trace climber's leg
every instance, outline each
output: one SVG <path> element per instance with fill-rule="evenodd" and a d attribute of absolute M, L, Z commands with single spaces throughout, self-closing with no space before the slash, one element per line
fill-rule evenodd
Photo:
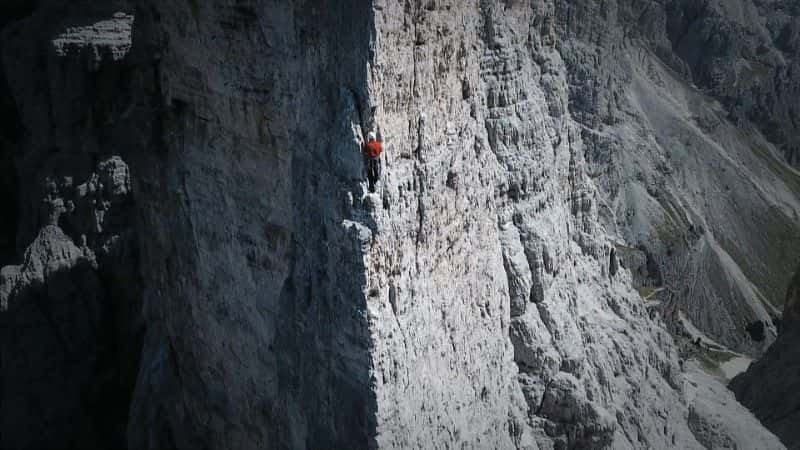
<path fill-rule="evenodd" d="M 374 192 L 374 188 L 375 180 L 372 159 L 368 159 L 367 162 L 367 170 L 368 184 L 369 192 Z"/>
<path fill-rule="evenodd" d="M 376 158 L 368 158 L 367 172 L 369 184 L 369 192 L 375 192 L 375 186 L 379 178 L 380 172 L 380 160 Z"/>

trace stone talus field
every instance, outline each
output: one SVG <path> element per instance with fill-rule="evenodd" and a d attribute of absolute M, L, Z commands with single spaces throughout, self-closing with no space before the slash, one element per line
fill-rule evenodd
<path fill-rule="evenodd" d="M 783 260 L 796 259 L 799 201 L 794 128 L 779 136 L 766 130 L 771 116 L 791 116 L 795 103 L 773 108 L 770 98 L 797 98 L 789 71 L 752 100 L 706 71 L 673 29 L 689 27 L 702 37 L 707 23 L 729 23 L 732 13 L 718 5 L 695 12 L 681 2 L 510 1 L 268 0 L 116 0 L 105 3 L 43 1 L 34 5 L 15 0 L 1 7 L 0 112 L 0 206 L 14 218 L 0 217 L 0 327 L 0 448 L 542 448 L 784 448 L 716 379 L 694 364 L 682 364 L 673 332 L 684 322 L 730 350 L 757 357 L 775 339 L 780 284 L 790 278 Z M 383 175 L 375 194 L 367 193 L 359 139 L 373 128 L 384 142 Z M 788 3 L 774 22 L 788 62 L 797 13 Z M 740 67 L 739 53 L 720 49 L 719 61 Z M 645 302 L 637 288 L 660 289 L 656 301 Z M 788 71 L 777 59 L 761 71 Z M 761 322 L 760 340 L 744 330 Z"/>

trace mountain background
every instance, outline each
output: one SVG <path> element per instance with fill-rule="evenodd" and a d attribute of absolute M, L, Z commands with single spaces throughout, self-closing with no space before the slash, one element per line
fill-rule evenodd
<path fill-rule="evenodd" d="M 800 448 L 797 419 L 797 268 L 800 262 L 800 6 L 789 0 L 544 0 L 528 1 L 384 0 L 112 0 L 10 0 L 0 6 L 0 444 L 9 449 L 42 448 Z M 374 129 L 384 144 L 383 175 L 376 194 L 367 194 L 360 140 Z"/>

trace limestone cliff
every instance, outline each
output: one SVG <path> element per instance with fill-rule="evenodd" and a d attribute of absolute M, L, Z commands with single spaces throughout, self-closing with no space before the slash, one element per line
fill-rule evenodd
<path fill-rule="evenodd" d="M 734 348 L 756 354 L 767 344 L 735 334 L 755 320 L 772 330 L 769 287 L 786 274 L 756 276 L 754 268 L 776 268 L 769 246 L 798 230 L 796 175 L 779 157 L 774 144 L 755 130 L 745 135 L 722 113 L 725 109 L 671 68 L 682 52 L 661 55 L 651 50 L 677 12 L 657 1 L 604 2 L 563 1 L 213 0 L 65 2 L 49 1 L 3 5 L 1 106 L 4 117 L 0 158 L 4 207 L 17 214 L 0 222 L 0 263 L 5 264 L 0 281 L 3 327 L 0 441 L 3 447 L 262 448 L 693 448 L 724 446 L 781 448 L 781 444 L 732 398 L 720 383 L 693 366 L 681 369 L 673 337 L 633 287 L 656 277 L 670 290 L 662 310 L 683 311 L 707 333 Z M 383 175 L 376 194 L 367 194 L 359 141 L 368 129 L 376 129 L 384 144 Z M 699 199 L 728 181 L 722 169 L 744 173 L 734 196 L 702 204 Z M 713 302 L 691 303 L 697 290 L 674 291 L 684 271 L 692 271 Z M 632 35 L 624 24 L 652 8 L 655 15 Z M 662 26 L 651 42 L 642 32 L 650 23 Z M 741 237 L 764 224 L 763 240 Z M 719 292 L 729 286 L 734 295 L 722 302 Z M 718 322 L 697 320 L 706 313 L 722 317 Z"/>

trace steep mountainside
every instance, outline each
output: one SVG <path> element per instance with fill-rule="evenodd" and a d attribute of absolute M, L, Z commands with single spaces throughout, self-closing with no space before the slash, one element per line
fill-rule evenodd
<path fill-rule="evenodd" d="M 6 119 L 0 129 L 0 208 L 16 213 L 0 220 L 0 327 L 0 445 L 4 448 L 452 448 L 783 448 L 716 380 L 692 364 L 681 367 L 672 335 L 634 287 L 663 288 L 660 311 L 674 323 L 683 316 L 731 349 L 756 355 L 774 338 L 775 284 L 789 278 L 779 261 L 796 258 L 800 183 L 776 146 L 792 161 L 792 137 L 760 133 L 768 100 L 753 101 L 739 116 L 729 116 L 737 93 L 703 80 L 705 93 L 690 83 L 702 64 L 690 61 L 671 32 L 680 5 L 660 2 L 520 1 L 256 0 L 117 0 L 106 2 L 43 0 L 2 5 L 0 111 Z M 385 144 L 383 175 L 376 194 L 367 194 L 360 141 L 373 128 Z M 774 88 L 790 112 L 796 91 Z M 762 323 L 763 337 L 751 338 L 752 323 Z"/>
<path fill-rule="evenodd" d="M 558 46 L 567 64 L 571 88 L 570 109 L 581 126 L 589 172 L 601 191 L 599 210 L 604 224 L 620 238 L 617 250 L 642 292 L 653 293 L 667 319 L 682 333 L 698 328 L 709 345 L 758 357 L 775 338 L 775 320 L 782 310 L 783 288 L 792 275 L 789 268 L 800 256 L 800 174 L 785 164 L 780 152 L 790 152 L 799 135 L 794 123 L 783 123 L 792 117 L 798 102 L 797 54 L 786 34 L 797 22 L 797 8 L 777 1 L 772 6 L 747 0 L 582 2 L 558 2 L 556 27 L 562 37 Z"/>

